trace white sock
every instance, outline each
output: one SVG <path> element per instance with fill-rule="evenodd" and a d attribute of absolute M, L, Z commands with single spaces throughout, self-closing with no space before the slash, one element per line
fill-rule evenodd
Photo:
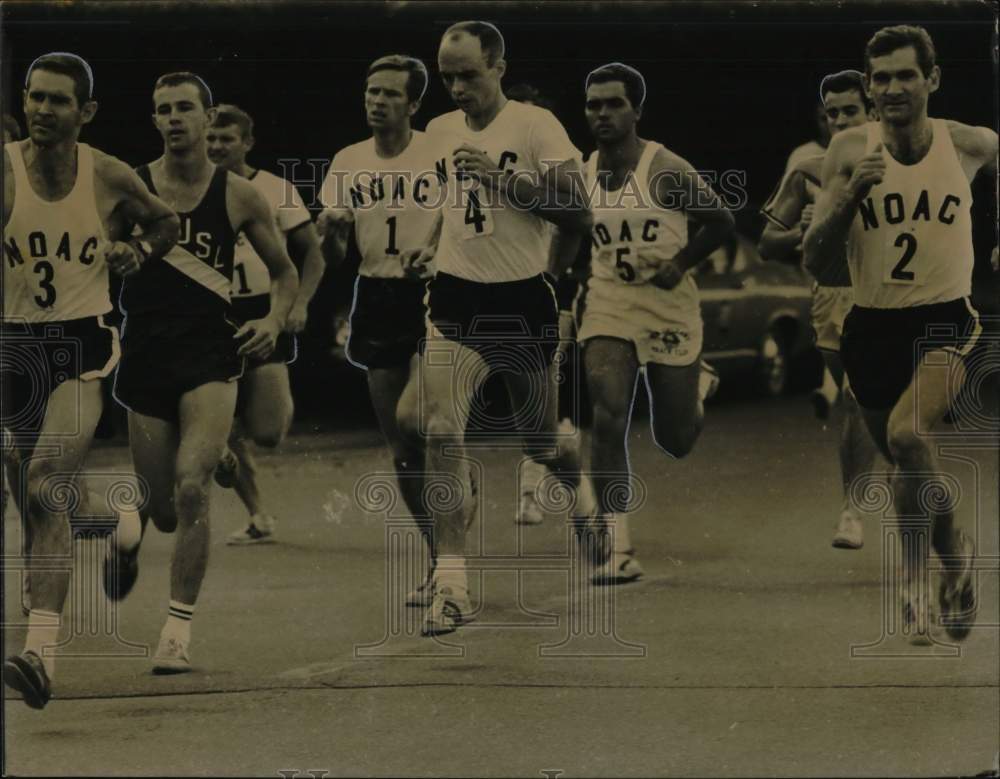
<path fill-rule="evenodd" d="M 546 475 L 547 467 L 543 464 L 529 458 L 522 466 L 521 477 L 521 494 L 530 494 L 535 492 Z"/>
<path fill-rule="evenodd" d="M 586 518 L 592 516 L 597 509 L 596 497 L 592 483 L 588 475 L 581 474 L 579 483 L 576 490 L 576 499 L 575 504 L 571 512 L 571 517 Z"/>
<path fill-rule="evenodd" d="M 60 614 L 41 610 L 31 609 L 29 613 L 29 622 L 25 645 L 25 651 L 30 651 L 36 654 L 41 660 L 46 671 L 51 681 L 54 673 L 54 656 L 50 648 L 49 654 L 44 651 L 46 647 L 53 647 L 57 644 L 60 625 Z"/>
<path fill-rule="evenodd" d="M 191 632 L 191 622 L 195 606 L 191 604 L 186 604 L 170 599 L 168 618 L 161 633 L 162 637 L 171 637 L 185 644 L 189 643 Z"/>
<path fill-rule="evenodd" d="M 613 534 L 614 544 L 613 548 L 615 553 L 623 553 L 632 549 L 629 526 L 629 519 L 628 514 L 613 514 L 608 517 L 608 524 L 610 529 Z"/>
<path fill-rule="evenodd" d="M 468 590 L 466 570 L 466 562 L 464 556 L 456 555 L 438 555 L 433 578 L 437 587 L 448 586 L 464 590 Z"/>
<path fill-rule="evenodd" d="M 258 530 L 267 531 L 271 531 L 273 522 L 271 517 L 264 513 L 260 513 L 250 516 L 250 524 L 254 525 Z"/>
<path fill-rule="evenodd" d="M 142 534 L 142 523 L 138 512 L 133 508 L 129 507 L 119 512 L 115 538 L 115 542 L 118 548 L 126 550 L 131 550 L 140 543 Z"/>

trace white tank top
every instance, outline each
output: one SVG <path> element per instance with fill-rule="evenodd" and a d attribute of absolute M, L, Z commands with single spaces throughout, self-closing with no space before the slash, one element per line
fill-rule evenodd
<path fill-rule="evenodd" d="M 648 140 L 635 169 L 630 171 L 621 189 L 608 192 L 597 182 L 598 152 L 592 152 L 585 166 L 586 183 L 594 222 L 592 232 L 592 277 L 627 285 L 644 285 L 656 274 L 663 262 L 672 258 L 687 244 L 687 218 L 683 211 L 660 208 L 652 198 L 649 183 L 649 169 L 656 152 L 664 147 L 660 144 Z M 679 303 L 685 299 L 698 306 L 698 289 L 690 273 L 686 273 L 680 283 L 668 293 Z"/>
<path fill-rule="evenodd" d="M 546 269 L 551 235 L 547 222 L 526 204 L 518 204 L 504 194 L 459 178 L 449 169 L 441 235 L 435 260 L 438 271 L 469 280 L 484 283 L 517 281 L 539 275 Z M 581 157 L 560 122 L 546 109 L 509 99 L 492 122 L 482 130 L 475 131 L 467 126 L 465 114 L 459 110 L 438 117 L 429 123 L 426 131 L 446 156 L 450 168 L 453 151 L 464 143 L 482 150 L 506 173 L 522 176 L 529 182 L 538 183 L 552 166 Z"/>
<path fill-rule="evenodd" d="M 322 202 L 327 208 L 349 211 L 353 217 L 356 242 L 361 256 L 359 275 L 376 278 L 401 278 L 405 276 L 401 262 L 402 253 L 426 245 L 445 198 L 442 182 L 446 177 L 446 157 L 451 157 L 423 132 L 414 130 L 409 144 L 398 156 L 389 159 L 378 157 L 374 137 L 344 148 L 335 155 L 322 189 Z"/>
<path fill-rule="evenodd" d="M 972 195 L 970 185 L 961 166 L 946 120 L 932 119 L 933 137 L 930 149 L 921 161 L 912 165 L 904 165 L 895 160 L 884 146 L 882 152 L 886 167 L 884 179 L 861 204 L 851 226 L 848 245 L 848 259 L 856 303 L 860 306 L 874 308 L 904 308 L 953 300 L 971 295 L 971 279 L 974 261 L 971 216 Z M 880 123 L 867 124 L 866 155 L 883 141 Z"/>
<path fill-rule="evenodd" d="M 72 191 L 60 201 L 43 201 L 33 190 L 28 179 L 20 143 L 8 143 L 4 148 L 9 153 L 15 184 L 14 206 L 3 236 L 5 288 L 9 278 L 19 294 L 5 296 L 5 319 L 24 318 L 31 322 L 66 321 L 105 314 L 111 310 L 108 269 L 99 246 L 106 238 L 105 228 L 98 212 L 95 193 L 93 151 L 87 144 L 77 142 L 77 175 Z"/>

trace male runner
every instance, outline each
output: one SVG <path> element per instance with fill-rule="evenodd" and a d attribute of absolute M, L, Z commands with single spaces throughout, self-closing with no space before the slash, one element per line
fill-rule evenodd
<path fill-rule="evenodd" d="M 868 42 L 865 53 L 867 87 L 881 121 L 841 132 L 834 138 L 823 162 L 821 193 L 804 244 L 808 267 L 821 279 L 841 262 L 845 241 L 855 302 L 844 323 L 841 352 L 846 373 L 867 425 L 879 449 L 896 467 L 892 484 L 898 517 L 931 517 L 931 542 L 945 567 L 939 590 L 940 619 L 950 637 L 963 640 L 974 624 L 976 604 L 973 580 L 974 543 L 954 525 L 948 499 L 927 507 L 926 490 L 947 491 L 946 483 L 934 477 L 938 462 L 924 435 L 945 415 L 965 380 L 964 360 L 982 331 L 970 299 L 973 262 L 970 182 L 981 169 L 996 176 L 998 137 L 993 130 L 927 116 L 928 97 L 939 87 L 941 77 L 932 40 L 923 27 L 903 26 L 882 28 Z M 904 556 L 903 622 L 917 637 L 926 636 L 928 605 L 921 597 L 926 558 L 912 563 Z"/>
<path fill-rule="evenodd" d="M 302 271 L 300 286 L 287 320 L 287 332 L 279 334 L 275 350 L 266 359 L 249 361 L 239 388 L 238 408 L 243 430 L 234 429 L 230 437 L 229 447 L 215 473 L 216 481 L 225 486 L 232 486 L 251 516 L 248 525 L 226 537 L 228 545 L 249 545 L 274 542 L 274 518 L 264 509 L 256 476 L 256 464 L 244 432 L 259 446 L 273 448 L 279 445 L 288 431 L 294 412 L 287 365 L 296 358 L 295 335 L 305 328 L 308 305 L 322 278 L 325 269 L 318 237 L 310 215 L 294 185 L 268 171 L 252 168 L 245 159 L 255 143 L 252 118 L 237 106 L 224 104 L 217 107 L 207 135 L 207 154 L 214 164 L 248 180 L 268 204 L 278 233 L 285 238 L 289 255 Z M 233 311 L 238 323 L 265 317 L 269 311 L 271 280 L 267 268 L 242 233 L 237 236 L 231 292 Z"/>
<path fill-rule="evenodd" d="M 387 445 L 391 450 L 401 493 L 425 540 L 431 565 L 424 582 L 406 597 L 407 606 L 430 606 L 434 553 L 432 536 L 433 524 L 423 499 L 424 443 L 418 436 L 404 435 L 395 419 L 400 398 L 415 372 L 419 342 L 426 335 L 426 279 L 431 273 L 428 244 L 438 222 L 448 159 L 427 134 L 411 128 L 411 120 L 419 109 L 428 81 L 426 66 L 418 58 L 390 54 L 374 61 L 367 70 L 364 97 L 365 116 L 373 137 L 344 148 L 335 154 L 321 193 L 326 246 L 330 262 L 337 265 L 345 258 L 348 235 L 352 229 L 362 259 L 356 283 L 347 351 L 350 362 L 366 370 L 372 403 Z"/>
<path fill-rule="evenodd" d="M 114 369 L 120 354 L 118 332 L 103 320 L 111 309 L 108 269 L 129 277 L 147 263 L 155 265 L 178 238 L 178 216 L 149 192 L 137 175 L 121 161 L 77 140 L 83 126 L 93 120 L 97 110 L 90 66 L 77 55 L 59 52 L 41 56 L 28 68 L 23 103 L 29 137 L 4 144 L 3 236 L 5 305 L 2 337 L 6 364 L 19 366 L 4 377 L 4 426 L 10 433 L 18 462 L 27 464 L 24 509 L 30 533 L 29 571 L 31 606 L 24 652 L 4 662 L 4 679 L 33 708 L 42 708 L 49 700 L 55 657 L 44 649 L 57 643 L 61 614 L 68 591 L 70 572 L 39 568 L 45 558 L 71 558 L 71 536 L 68 518 L 77 490 L 76 483 L 103 408 L 100 380 Z M 20 468 L 11 469 L 14 493 L 21 495 Z M 129 240 L 124 224 L 138 223 L 142 234 Z"/>
<path fill-rule="evenodd" d="M 150 498 L 141 515 L 144 529 L 150 517 L 161 532 L 177 532 L 171 568 L 169 612 L 153 662 L 153 673 L 176 673 L 190 671 L 189 648 L 191 619 L 206 568 L 209 540 L 209 485 L 230 433 L 239 379 L 246 359 L 264 359 L 273 350 L 297 291 L 297 274 L 275 230 L 271 208 L 248 181 L 212 164 L 206 154 L 206 133 L 212 103 L 209 89 L 196 74 L 183 72 L 161 75 L 153 87 L 153 120 L 164 141 L 164 156 L 137 170 L 147 185 L 177 211 L 181 219 L 181 239 L 163 260 L 126 281 L 120 301 L 125 315 L 122 361 L 116 376 L 115 397 L 128 409 L 130 443 L 137 472 L 149 487 Z M 238 327 L 232 321 L 230 293 L 236 236 L 243 232 L 272 275 L 272 297 L 269 314 Z M 123 598 L 133 587 L 138 571 L 139 544 L 121 545 L 105 561 L 104 587 L 112 600 Z"/>
<path fill-rule="evenodd" d="M 423 430 L 428 434 L 427 471 L 457 479 L 464 489 L 454 510 L 434 510 L 435 538 L 438 549 L 433 601 L 425 617 L 423 632 L 428 635 L 450 632 L 470 617 L 465 560 L 465 538 L 473 507 L 467 465 L 461 460 L 470 400 L 491 371 L 500 367 L 528 456 L 549 466 L 566 487 L 575 488 L 579 478 L 577 455 L 571 448 L 557 445 L 558 394 L 551 365 L 557 341 L 558 315 L 554 292 L 541 274 L 547 269 L 547 220 L 560 227 L 554 240 L 574 255 L 580 233 L 590 228 L 590 215 L 573 174 L 579 175 L 578 154 L 558 120 L 547 110 L 507 100 L 500 86 L 506 68 L 503 39 L 494 25 L 472 21 L 454 24 L 445 31 L 439 47 L 438 64 L 445 86 L 460 109 L 436 118 L 427 126 L 427 135 L 436 136 L 452 159 L 442 230 L 435 258 L 436 274 L 428 286 L 429 334 L 421 364 Z"/>
<path fill-rule="evenodd" d="M 857 478 L 870 471 L 876 455 L 875 445 L 867 431 L 856 401 L 845 381 L 840 355 L 840 340 L 844 319 L 854 302 L 845 257 L 844 262 L 827 278 L 818 279 L 813 291 L 812 322 L 816 337 L 816 346 L 821 352 L 828 371 L 844 399 L 844 421 L 839 448 L 843 493 L 843 503 L 832 545 L 837 548 L 858 549 L 863 546 L 863 527 L 859 511 L 851 498 L 851 486 Z M 823 155 L 800 160 L 784 177 L 777 191 L 761 211 L 768 219 L 760 243 L 761 254 L 772 259 L 800 250 L 802 237 L 810 224 L 819 187 Z M 875 119 L 871 103 L 865 92 L 864 75 L 857 71 L 849 70 L 826 76 L 819 86 L 832 136 Z"/>
<path fill-rule="evenodd" d="M 644 79 L 637 70 L 621 63 L 611 63 L 593 70 L 586 79 L 586 118 L 598 146 L 584 167 L 593 214 L 591 275 L 578 306 L 580 321 L 578 339 L 584 346 L 584 364 L 593 411 L 591 466 L 600 514 L 613 533 L 613 553 L 592 573 L 593 584 L 613 584 L 635 580 L 643 574 L 631 544 L 626 506 L 612 504 L 616 486 L 631 480 L 626 439 L 640 370 L 644 371 L 654 443 L 673 458 L 683 457 L 691 451 L 703 425 L 703 402 L 711 384 L 701 382 L 702 324 L 698 289 L 689 272 L 724 242 L 734 226 L 734 218 L 689 162 L 659 144 L 639 137 L 636 128 L 642 114 L 646 93 Z M 688 218 L 701 225 L 688 240 Z"/>
<path fill-rule="evenodd" d="M 561 436 L 571 436 L 577 433 L 572 417 L 574 400 L 578 392 L 576 382 L 570 381 L 571 374 L 568 364 L 577 358 L 575 352 L 570 353 L 569 344 L 575 343 L 575 326 L 572 309 L 579 287 L 579 281 L 572 273 L 578 268 L 570 267 L 557 277 L 553 277 L 559 311 L 559 344 L 557 352 L 557 360 L 559 364 L 559 430 Z M 548 470 L 543 465 L 529 458 L 522 467 L 520 481 L 520 497 L 516 522 L 525 525 L 538 525 L 544 522 L 544 513 L 538 494 Z M 508 99 L 553 111 L 553 104 L 535 87 L 524 82 L 506 88 L 505 93 Z M 552 236 L 555 232 L 555 225 L 548 221 L 545 226 Z M 586 253 L 581 253 L 580 258 L 586 259 Z"/>

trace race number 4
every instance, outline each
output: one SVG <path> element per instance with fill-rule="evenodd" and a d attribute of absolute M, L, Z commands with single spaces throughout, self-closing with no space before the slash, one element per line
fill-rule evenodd
<path fill-rule="evenodd" d="M 493 220 L 488 209 L 482 208 L 478 190 L 473 189 L 466 192 L 466 203 L 464 211 L 464 222 L 465 228 L 462 234 L 463 238 L 468 239 L 483 237 L 493 234 Z"/>

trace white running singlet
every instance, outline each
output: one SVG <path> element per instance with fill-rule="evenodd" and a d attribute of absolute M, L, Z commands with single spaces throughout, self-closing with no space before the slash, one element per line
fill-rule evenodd
<path fill-rule="evenodd" d="M 446 176 L 446 158 L 439 145 L 433 143 L 425 133 L 413 130 L 410 144 L 395 158 L 378 157 L 373 137 L 347 147 L 335 154 L 321 191 L 321 201 L 324 207 L 349 214 L 354 223 L 355 237 L 362 258 L 359 275 L 381 278 L 403 278 L 401 252 L 421 247 L 427 242 L 445 196 L 442 184 Z"/>
<path fill-rule="evenodd" d="M 249 183 L 261 194 L 269 206 L 279 235 L 283 237 L 296 228 L 312 219 L 296 187 L 285 179 L 263 170 L 258 170 L 248 178 Z M 271 281 L 269 271 L 244 234 L 240 232 L 236 238 L 231 296 L 236 298 L 270 294 Z"/>
<path fill-rule="evenodd" d="M 436 257 L 437 270 L 468 280 L 486 283 L 516 281 L 536 276 L 546 270 L 550 237 L 545 220 L 527 208 L 530 204 L 513 204 L 503 195 L 481 185 L 472 186 L 469 180 L 460 180 L 450 171 L 442 233 Z M 487 127 L 477 132 L 467 126 L 464 112 L 457 110 L 436 118 L 427 125 L 427 134 L 434 137 L 441 151 L 450 161 L 454 150 L 464 143 L 482 151 L 503 170 L 528 176 L 528 180 L 537 184 L 549 168 L 580 156 L 560 122 L 546 109 L 509 100 Z"/>
<path fill-rule="evenodd" d="M 77 175 L 73 188 L 67 196 L 57 201 L 45 201 L 35 193 L 29 182 L 20 141 L 3 146 L 10 158 L 15 184 L 15 201 L 3 238 L 3 268 L 5 289 L 8 283 L 21 294 L 4 295 L 4 318 L 23 318 L 30 322 L 64 321 L 102 315 L 111 311 L 108 268 L 99 247 L 106 239 L 105 228 L 98 212 L 94 183 L 94 153 L 89 145 L 77 142 Z"/>
<path fill-rule="evenodd" d="M 857 305 L 872 308 L 903 308 L 950 301 L 970 295 L 974 259 L 972 241 L 971 207 L 972 197 L 970 185 L 961 165 L 946 120 L 930 119 L 934 138 L 923 160 L 913 165 L 903 165 L 895 160 L 883 144 L 882 154 L 886 165 L 884 180 L 872 189 L 859 207 L 850 229 L 848 243 L 848 260 Z M 869 154 L 883 140 L 880 123 L 868 123 L 865 154 Z"/>

